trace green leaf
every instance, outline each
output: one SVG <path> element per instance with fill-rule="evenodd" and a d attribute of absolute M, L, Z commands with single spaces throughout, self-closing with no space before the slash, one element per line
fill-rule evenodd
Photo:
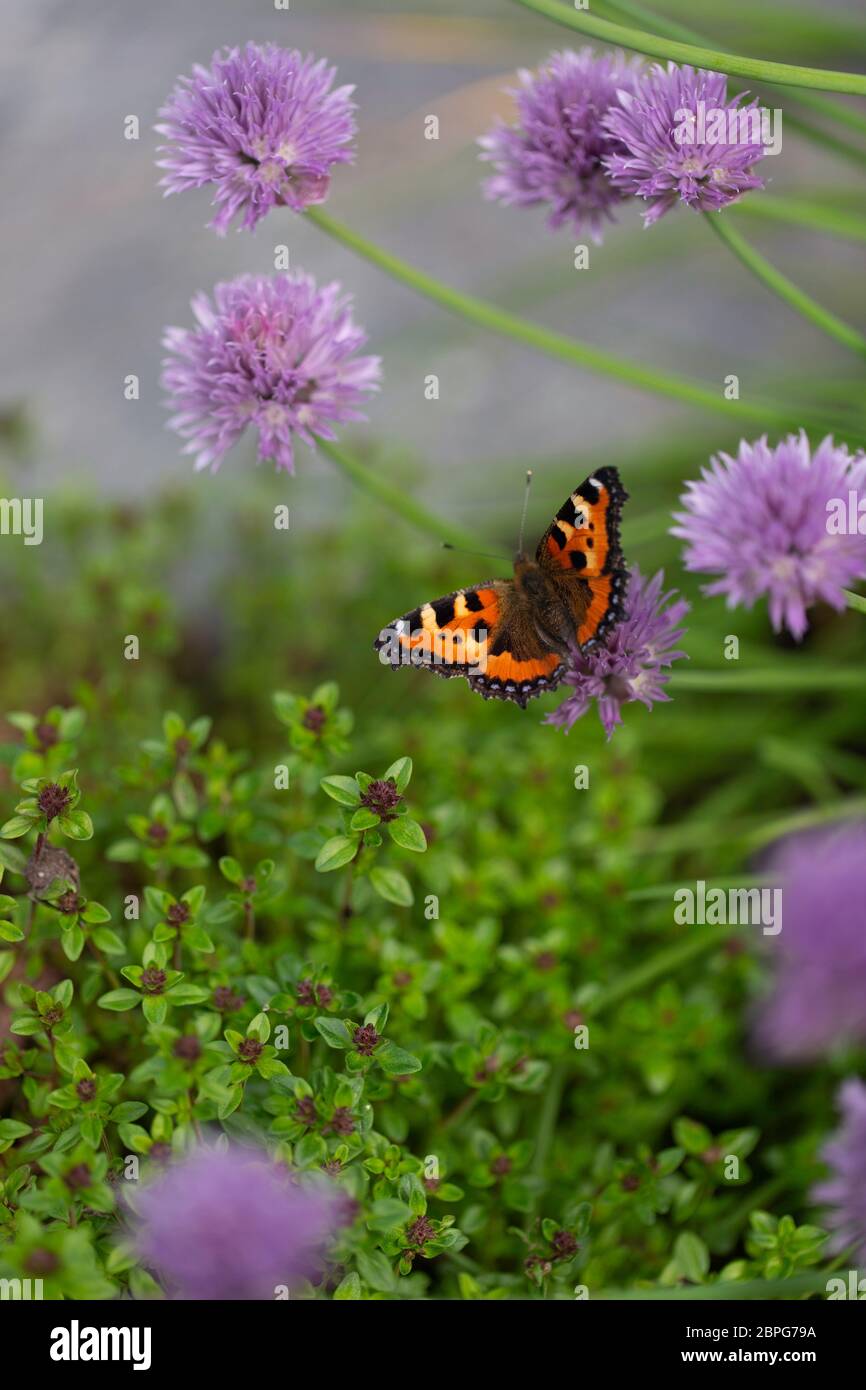
<path fill-rule="evenodd" d="M 388 823 L 388 829 L 391 839 L 402 848 L 417 852 L 424 852 L 427 848 L 426 836 L 420 824 L 408 817 L 404 817 Z"/>
<path fill-rule="evenodd" d="M 375 1051 L 375 1060 L 388 1075 L 397 1075 L 410 1074 L 421 1070 L 422 1064 L 419 1058 L 399 1047 L 391 1041 L 386 1041 Z"/>
<path fill-rule="evenodd" d="M 353 815 L 350 822 L 350 830 L 354 832 L 358 832 L 367 830 L 379 824 L 380 817 L 377 814 L 366 807 L 361 807 Z"/>
<path fill-rule="evenodd" d="M 395 781 L 398 792 L 403 793 L 411 778 L 413 769 L 413 763 L 411 757 L 405 756 L 398 759 L 388 768 L 384 774 L 383 781 L 391 778 Z"/>
<path fill-rule="evenodd" d="M 141 997 L 137 992 L 131 989 L 120 988 L 109 992 L 101 996 L 97 1002 L 100 1007 L 113 1011 L 127 1011 L 137 1006 Z"/>
<path fill-rule="evenodd" d="M 88 924 L 100 924 L 111 920 L 111 914 L 104 906 L 94 900 L 87 903 L 81 918 Z"/>
<path fill-rule="evenodd" d="M 712 1134 L 705 1126 L 686 1117 L 680 1117 L 673 1121 L 672 1130 L 676 1144 L 685 1149 L 688 1154 L 697 1155 L 702 1153 L 712 1145 Z"/>
<path fill-rule="evenodd" d="M 377 866 L 370 871 L 370 881 L 375 891 L 386 900 L 401 906 L 411 906 L 414 900 L 413 892 L 409 883 L 403 874 L 396 870 Z"/>
<path fill-rule="evenodd" d="M 114 1106 L 109 1115 L 110 1120 L 117 1123 L 128 1123 L 138 1119 L 147 1112 L 148 1106 L 140 1102 L 126 1101 Z"/>
<path fill-rule="evenodd" d="M 208 954 L 213 953 L 215 949 L 213 941 L 206 931 L 200 925 L 194 925 L 185 929 L 183 936 L 184 943 L 195 951 Z"/>
<path fill-rule="evenodd" d="M 97 927 L 92 934 L 92 941 L 98 949 L 110 955 L 117 955 L 124 954 L 126 949 L 121 939 L 112 929 L 105 927 Z"/>
<path fill-rule="evenodd" d="M 5 868 L 23 877 L 27 861 L 26 857 L 16 846 L 0 841 L 0 867 Z"/>
<path fill-rule="evenodd" d="M 413 1209 L 405 1202 L 391 1198 L 383 1198 L 372 1203 L 367 1216 L 366 1224 L 371 1231 L 384 1232 L 404 1225 L 413 1219 Z"/>
<path fill-rule="evenodd" d="M 220 857 L 219 864 L 219 868 L 224 877 L 230 882 L 238 886 L 243 878 L 243 870 L 239 862 L 235 859 L 229 856 Z"/>
<path fill-rule="evenodd" d="M 146 995 L 142 998 L 142 1010 L 145 1018 L 149 1024 L 158 1026 L 164 1022 L 168 1011 L 168 1001 L 165 995 L 160 996 Z"/>
<path fill-rule="evenodd" d="M 395 1292 L 397 1285 L 397 1278 L 388 1259 L 380 1250 L 374 1250 L 370 1252 L 362 1250 L 357 1253 L 358 1270 L 365 1284 L 377 1292 L 390 1293 Z"/>
<path fill-rule="evenodd" d="M 0 921 L 0 939 L 10 942 L 16 942 L 24 939 L 24 934 L 23 930 L 13 923 Z"/>
<path fill-rule="evenodd" d="M 334 1291 L 332 1298 L 336 1301 L 361 1300 L 361 1281 L 359 1275 L 356 1271 L 352 1271 L 344 1277 Z"/>
<path fill-rule="evenodd" d="M 359 802 L 361 793 L 357 783 L 355 779 L 343 776 L 329 776 L 321 779 L 320 786 L 329 796 L 340 804 L 346 806 L 357 806 Z"/>
<path fill-rule="evenodd" d="M 71 810 L 57 817 L 57 824 L 62 834 L 77 841 L 83 841 L 92 838 L 94 832 L 91 818 L 87 813 L 79 810 Z"/>
<path fill-rule="evenodd" d="M 33 827 L 38 817 L 30 815 L 15 815 L 0 827 L 0 838 L 11 840 L 23 836 Z"/>
<path fill-rule="evenodd" d="M 352 1038 L 346 1025 L 342 1020 L 325 1017 L 318 1017 L 313 1021 L 316 1028 L 329 1047 L 337 1049 L 349 1049 L 352 1045 Z"/>
<path fill-rule="evenodd" d="M 693 1283 L 702 1283 L 708 1273 L 710 1265 L 709 1251 L 703 1241 L 692 1232 L 682 1232 L 677 1238 L 674 1244 L 674 1260 L 681 1276 Z"/>
<path fill-rule="evenodd" d="M 339 835 L 331 838 L 324 843 L 315 860 L 315 869 L 320 872 L 329 872 L 339 869 L 353 860 L 358 848 L 358 840 L 347 836 Z"/>

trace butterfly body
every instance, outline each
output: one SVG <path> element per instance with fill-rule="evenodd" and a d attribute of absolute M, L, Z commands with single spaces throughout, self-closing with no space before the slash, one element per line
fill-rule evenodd
<path fill-rule="evenodd" d="M 529 699 L 556 687 L 565 671 L 570 653 L 599 639 L 622 617 L 628 575 L 619 545 L 619 517 L 626 495 L 615 468 L 606 466 L 587 479 L 567 499 L 539 543 L 534 559 L 521 552 L 515 558 L 513 579 L 493 579 L 452 593 L 412 611 L 383 628 L 374 644 L 382 662 L 396 669 L 403 665 L 419 665 L 444 677 L 463 676 L 481 697 L 510 700 L 525 708 Z"/>

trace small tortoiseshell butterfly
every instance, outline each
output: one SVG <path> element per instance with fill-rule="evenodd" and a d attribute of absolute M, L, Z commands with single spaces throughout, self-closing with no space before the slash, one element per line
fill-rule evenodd
<path fill-rule="evenodd" d="M 513 580 L 493 579 L 455 592 L 414 610 L 384 627 L 374 644 L 383 664 L 421 666 L 443 677 L 465 676 L 471 688 L 486 698 L 509 700 L 524 708 L 530 698 L 555 688 L 565 672 L 572 643 L 585 647 L 601 638 L 622 619 L 628 574 L 620 547 L 619 524 L 622 507 L 628 496 L 614 467 L 603 467 L 579 485 L 560 509 L 538 545 L 534 560 L 520 550 L 515 558 Z"/>

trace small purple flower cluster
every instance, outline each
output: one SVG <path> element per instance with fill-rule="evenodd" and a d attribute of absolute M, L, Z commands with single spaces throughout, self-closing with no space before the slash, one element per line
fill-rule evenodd
<path fill-rule="evenodd" d="M 500 122 L 481 142 L 481 158 L 492 163 L 496 172 L 483 183 L 486 197 L 507 205 L 526 206 L 548 204 L 551 229 L 569 221 L 578 233 L 585 227 L 597 241 L 604 222 L 623 201 L 633 196 L 645 202 L 644 221 L 649 226 L 680 202 L 697 211 L 716 211 L 737 200 L 744 192 L 765 186 L 752 167 L 764 155 L 763 130 L 756 100 L 744 106 L 742 95 L 729 101 L 725 75 L 673 64 L 646 69 L 619 56 L 598 56 L 590 48 L 553 54 L 537 73 L 522 72 L 515 96 L 519 119 L 515 126 Z"/>
<path fill-rule="evenodd" d="M 335 283 L 318 289 L 312 277 L 299 272 L 262 276 L 242 276 L 192 300 L 196 327 L 167 329 L 162 381 L 172 412 L 168 425 L 187 441 L 184 452 L 195 454 L 196 468 L 215 470 L 249 425 L 257 430 L 259 459 L 272 459 L 278 469 L 294 472 L 294 439 L 313 445 L 316 439 L 334 439 L 333 425 L 364 418 L 359 406 L 379 382 L 379 358 L 357 355 L 367 336 L 353 321 L 349 299 Z M 213 185 L 216 212 L 211 226 L 222 235 L 236 215 L 249 231 L 274 207 L 284 206 L 298 212 L 326 198 L 333 167 L 353 160 L 351 145 L 356 130 L 351 86 L 333 87 L 335 71 L 323 61 L 272 45 L 248 45 L 216 53 L 209 68 L 197 65 L 190 76 L 180 80 L 161 115 L 157 131 L 166 138 L 159 159 L 166 194 Z"/>

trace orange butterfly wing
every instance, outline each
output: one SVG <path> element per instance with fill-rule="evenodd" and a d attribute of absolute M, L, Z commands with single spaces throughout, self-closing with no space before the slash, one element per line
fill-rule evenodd
<path fill-rule="evenodd" d="M 423 606 L 395 620 L 381 631 L 374 644 L 381 661 L 395 669 L 405 665 L 417 665 L 443 677 L 465 676 L 471 688 L 486 698 L 508 699 L 524 707 L 528 699 L 556 686 L 564 667 L 559 655 L 544 648 L 536 634 L 510 622 L 514 581 L 492 580 L 453 593 Z"/>
<path fill-rule="evenodd" d="M 573 595 L 571 605 L 576 619 L 576 640 L 581 647 L 599 639 L 623 617 L 628 574 L 620 544 L 620 522 L 622 507 L 628 497 L 615 467 L 607 466 L 596 471 L 575 489 L 557 513 L 537 547 L 536 560 L 553 577 L 569 583 L 559 585 Z"/>

